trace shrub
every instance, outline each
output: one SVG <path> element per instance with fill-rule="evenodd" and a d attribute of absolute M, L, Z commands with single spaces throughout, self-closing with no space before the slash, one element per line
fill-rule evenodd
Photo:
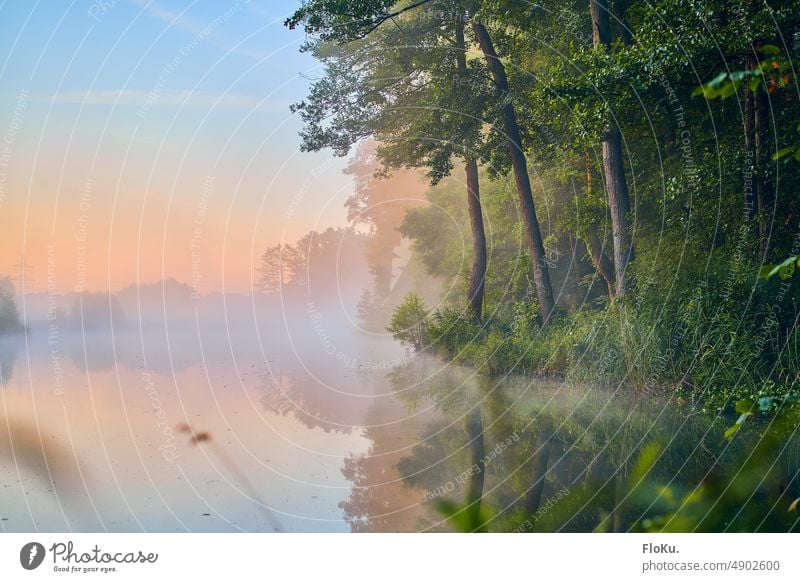
<path fill-rule="evenodd" d="M 419 352 L 429 344 L 428 321 L 428 310 L 419 296 L 411 291 L 404 299 L 394 312 L 387 330 L 392 333 L 393 337 L 402 343 L 411 347 Z"/>
<path fill-rule="evenodd" d="M 471 322 L 466 316 L 465 312 L 450 308 L 434 312 L 430 319 L 429 326 L 429 334 L 431 345 L 436 352 L 448 359 L 456 359 L 462 356 L 461 352 L 469 346 L 481 343 L 484 333 L 483 328 Z"/>

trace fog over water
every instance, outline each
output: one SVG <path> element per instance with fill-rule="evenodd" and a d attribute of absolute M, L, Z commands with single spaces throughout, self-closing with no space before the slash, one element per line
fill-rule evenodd
<path fill-rule="evenodd" d="M 297 302 L 281 309 L 250 298 L 250 316 L 243 307 L 228 317 L 207 305 L 194 311 L 194 322 L 179 317 L 162 325 L 98 325 L 89 330 L 49 328 L 46 321 L 33 321 L 25 334 L 1 338 L 2 408 L 0 427 L 0 523 L 3 531 L 419 531 L 451 529 L 436 506 L 444 499 L 462 501 L 480 481 L 490 529 L 506 530 L 509 517 L 538 507 L 542 528 L 582 532 L 598 519 L 590 502 L 618 486 L 624 471 L 630 472 L 645 444 L 653 439 L 665 443 L 658 471 L 677 485 L 693 482 L 708 469 L 702 441 L 715 438 L 726 419 L 686 416 L 671 398 L 652 394 L 643 398 L 605 388 L 512 377 L 490 380 L 473 370 L 445 364 L 432 356 L 413 354 L 382 333 L 365 332 L 337 303 Z M 544 450 L 547 483 L 536 477 Z"/>
<path fill-rule="evenodd" d="M 2 402 L 5 421 L 15 427 L 30 427 L 29 456 L 16 431 L 12 447 L 4 435 L 0 465 L 3 477 L 2 525 L 8 531 L 55 530 L 170 531 L 187 529 L 209 531 L 249 530 L 332 531 L 350 529 L 339 505 L 350 497 L 352 483 L 341 473 L 346 458 L 366 454 L 371 442 L 366 434 L 379 408 L 379 423 L 406 422 L 385 375 L 390 367 L 404 364 L 406 351 L 389 339 L 359 332 L 346 314 L 315 302 L 274 312 L 257 307 L 251 317 L 229 317 L 208 306 L 195 312 L 194 326 L 181 315 L 165 325 L 95 325 L 89 330 L 48 328 L 44 322 L 33 323 L 25 335 L 3 338 Z M 43 447 L 36 447 L 38 426 Z"/>

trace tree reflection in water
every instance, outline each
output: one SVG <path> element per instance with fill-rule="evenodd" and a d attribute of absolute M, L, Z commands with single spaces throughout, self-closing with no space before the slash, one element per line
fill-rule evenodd
<path fill-rule="evenodd" d="M 442 367 L 441 362 L 422 356 L 388 374 L 396 395 L 419 429 L 404 452 L 399 434 L 392 426 L 368 431 L 372 444 L 369 455 L 347 459 L 345 472 L 355 485 L 351 498 L 342 505 L 355 530 L 478 531 L 785 531 L 797 528 L 797 515 L 789 507 L 798 496 L 798 440 L 788 427 L 780 435 L 767 424 L 752 423 L 752 427 L 729 442 L 722 437 L 732 418 L 702 412 L 665 394 L 635 394 L 602 387 L 575 386 L 513 378 L 493 381 L 457 366 Z M 379 420 L 382 412 L 378 406 L 370 411 L 372 421 Z M 396 471 L 404 485 L 391 477 Z"/>

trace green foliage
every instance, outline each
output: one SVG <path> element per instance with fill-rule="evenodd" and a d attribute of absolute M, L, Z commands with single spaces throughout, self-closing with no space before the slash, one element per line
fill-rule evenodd
<path fill-rule="evenodd" d="M 692 488 L 686 488 L 681 492 L 677 486 L 660 484 L 650 479 L 639 479 L 636 495 L 642 496 L 656 488 L 660 490 L 658 506 L 660 510 L 643 520 L 639 526 L 644 531 L 652 532 L 719 531 L 794 531 L 797 523 L 796 504 L 786 487 L 786 477 L 781 470 L 778 460 L 787 438 L 791 438 L 800 420 L 800 409 L 797 396 L 777 397 L 764 396 L 756 401 L 739 401 L 735 409 L 741 414 L 735 424 L 724 433 L 728 442 L 735 437 L 749 439 L 744 451 L 729 467 L 715 467 L 703 481 Z M 746 418 L 768 414 L 767 423 L 751 434 L 744 435 L 741 430 Z"/>
<path fill-rule="evenodd" d="M 538 306 L 533 302 L 518 302 L 513 305 L 511 328 L 512 336 L 520 339 L 533 337 L 540 331 L 541 325 L 541 318 Z"/>
<path fill-rule="evenodd" d="M 701 473 L 689 486 L 673 484 L 665 466 L 663 438 L 638 449 L 638 461 L 604 484 L 585 480 L 552 512 L 535 521 L 534 528 L 663 531 L 787 530 L 793 527 L 779 474 L 771 467 L 781 444 L 797 425 L 794 398 L 800 390 L 800 284 L 797 239 L 799 164 L 774 162 L 800 158 L 800 107 L 794 93 L 800 6 L 796 0 L 761 5 L 747 0 L 659 0 L 647 3 L 613 2 L 612 45 L 595 47 L 586 3 L 544 1 L 531 5 L 503 0 L 420 2 L 306 0 L 289 22 L 313 35 L 307 47 L 324 62 L 326 72 L 296 109 L 305 121 L 304 148 L 330 147 L 342 155 L 367 135 L 380 141 L 378 156 L 385 168 L 424 167 L 432 184 L 427 206 L 410 209 L 400 225 L 418 261 L 448 289 L 441 309 L 429 315 L 419 298 L 411 295 L 395 312 L 389 330 L 406 344 L 473 367 L 487 375 L 530 374 L 611 386 L 642 395 L 662 390 L 700 410 L 735 415 Z M 543 330 L 533 296 L 533 272 L 508 170 L 509 154 L 499 127 L 508 102 L 513 103 L 530 172 L 553 288 L 559 290 L 559 315 Z M 625 299 L 609 300 L 603 276 L 611 242 L 603 153 L 610 123 L 624 140 L 624 170 L 631 192 L 635 256 L 628 268 L 629 286 Z M 482 322 L 472 322 L 464 303 L 473 245 L 459 161 L 472 158 L 481 161 L 480 182 L 489 260 Z M 465 26 L 466 66 L 459 66 L 457 32 L 473 18 L 487 23 L 513 90 L 499 96 L 480 57 L 469 26 Z M 499 516 L 482 502 L 480 514 L 449 500 L 438 507 L 457 531 L 477 531 L 491 518 L 523 521 L 530 515 Z M 586 448 L 618 435 L 609 430 L 580 438 Z M 437 405 L 459 409 L 463 395 L 446 395 Z M 563 517 L 580 511 L 578 527 Z M 618 509 L 620 491 L 628 501 Z M 748 110 L 753 123 L 742 124 Z"/>
<path fill-rule="evenodd" d="M 460 353 L 465 347 L 478 343 L 484 334 L 485 329 L 474 324 L 471 320 L 467 318 L 465 312 L 450 308 L 434 311 L 429 321 L 428 330 L 432 348 L 448 359 L 458 359 Z"/>
<path fill-rule="evenodd" d="M 686 453 L 680 454 L 681 444 L 669 434 L 669 447 L 649 422 L 642 429 L 647 437 L 656 438 L 637 448 L 634 444 L 624 445 L 639 429 L 630 425 L 612 442 L 604 438 L 590 447 L 589 454 L 598 449 L 607 454 L 610 449 L 621 448 L 621 459 L 632 458 L 630 464 L 619 462 L 612 478 L 587 476 L 577 483 L 569 481 L 567 490 L 557 469 L 552 467 L 549 482 L 550 499 L 532 515 L 521 509 L 510 510 L 505 499 L 484 498 L 464 505 L 449 499 L 435 503 L 436 511 L 445 517 L 452 528 L 462 532 L 504 531 L 689 532 L 792 532 L 798 530 L 797 495 L 791 484 L 796 470 L 785 454 L 787 447 L 797 445 L 795 433 L 800 417 L 797 397 L 779 398 L 765 397 L 756 402 L 740 402 L 737 407 L 756 424 L 748 431 L 739 420 L 723 439 L 714 431 L 708 440 L 697 443 L 688 438 Z M 580 445 L 566 432 L 559 437 L 573 456 Z M 578 434 L 597 429 L 582 424 Z M 569 417 L 579 411 L 574 407 L 563 413 Z M 497 502 L 504 508 L 504 515 L 496 509 Z M 520 463 L 528 453 L 522 449 Z M 690 465 L 697 465 L 694 471 L 686 470 Z M 523 480 L 522 490 L 530 486 Z"/>
<path fill-rule="evenodd" d="M 583 311 L 565 315 L 545 330 L 541 330 L 530 306 L 524 302 L 516 303 L 512 309 L 514 316 L 506 323 L 496 320 L 477 326 L 467 320 L 461 311 L 449 309 L 433 314 L 430 325 L 431 349 L 447 359 L 473 366 L 491 375 L 512 373 L 562 377 L 572 380 L 616 385 L 621 383 L 633 388 L 666 387 L 678 390 L 683 397 L 702 402 L 709 409 L 724 408 L 739 399 L 761 397 L 768 391 L 788 393 L 799 388 L 797 374 L 800 370 L 797 345 L 800 335 L 792 323 L 774 315 L 781 312 L 768 304 L 743 319 L 735 291 L 726 303 L 712 290 L 699 285 L 689 297 L 679 296 L 665 305 L 661 288 L 651 288 L 639 305 L 621 306 L 611 305 L 601 310 Z"/>
<path fill-rule="evenodd" d="M 420 351 L 429 344 L 428 317 L 428 311 L 423 302 L 418 295 L 412 292 L 407 295 L 404 300 L 397 308 L 393 314 L 387 330 L 392 333 L 393 337 L 402 343 L 411 347 L 416 351 Z"/>
<path fill-rule="evenodd" d="M 758 278 L 762 280 L 768 280 L 776 276 L 783 280 L 787 280 L 793 277 L 800 266 L 800 256 L 795 255 L 788 258 L 782 262 L 776 265 L 764 265 L 759 271 Z"/>
<path fill-rule="evenodd" d="M 455 531 L 463 533 L 484 533 L 488 532 L 487 523 L 492 519 L 492 514 L 485 508 L 479 506 L 477 512 L 473 504 L 462 505 L 445 499 L 437 501 L 436 505 L 437 509 L 448 522 Z"/>
<path fill-rule="evenodd" d="M 701 94 L 708 100 L 713 100 L 718 98 L 725 99 L 737 94 L 743 85 L 747 86 L 750 91 L 764 90 L 771 94 L 780 89 L 790 88 L 794 83 L 796 78 L 792 60 L 782 56 L 779 48 L 771 44 L 766 44 L 759 47 L 758 52 L 770 56 L 749 69 L 734 71 L 725 71 L 720 73 L 712 80 L 703 84 L 692 93 L 696 96 Z M 772 156 L 773 161 L 791 157 L 800 162 L 800 142 L 778 149 Z M 800 124 L 796 129 L 800 133 Z"/>
<path fill-rule="evenodd" d="M 730 72 L 721 72 L 712 80 L 702 85 L 693 92 L 694 96 L 701 95 L 710 101 L 718 98 L 726 99 L 736 94 L 744 83 L 752 92 L 762 88 L 772 93 L 777 89 L 789 86 L 794 73 L 791 61 L 780 55 L 780 49 L 774 45 L 765 44 L 758 49 L 760 53 L 771 56 L 761 61 L 754 68 Z"/>
<path fill-rule="evenodd" d="M 483 151 L 482 123 L 492 91 L 484 67 L 479 59 L 471 59 L 462 67 L 457 62 L 456 28 L 464 25 L 467 5 L 456 1 L 418 2 L 399 8 L 384 0 L 353 4 L 334 0 L 309 0 L 286 22 L 291 28 L 302 26 L 312 37 L 305 47 L 325 64 L 325 75 L 314 83 L 307 98 L 292 107 L 304 121 L 303 148 L 313 151 L 331 147 L 337 155 L 346 155 L 354 144 L 371 136 L 380 143 L 377 154 L 385 168 L 418 167 L 427 168 L 430 181 L 435 184 L 449 175 L 453 168 L 453 157 L 478 159 Z"/>

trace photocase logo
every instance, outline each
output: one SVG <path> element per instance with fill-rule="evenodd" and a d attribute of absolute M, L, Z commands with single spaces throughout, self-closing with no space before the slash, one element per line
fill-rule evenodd
<path fill-rule="evenodd" d="M 20 552 L 20 562 L 23 568 L 27 570 L 33 570 L 40 566 L 44 559 L 46 551 L 43 545 L 37 542 L 30 542 L 23 546 Z"/>

